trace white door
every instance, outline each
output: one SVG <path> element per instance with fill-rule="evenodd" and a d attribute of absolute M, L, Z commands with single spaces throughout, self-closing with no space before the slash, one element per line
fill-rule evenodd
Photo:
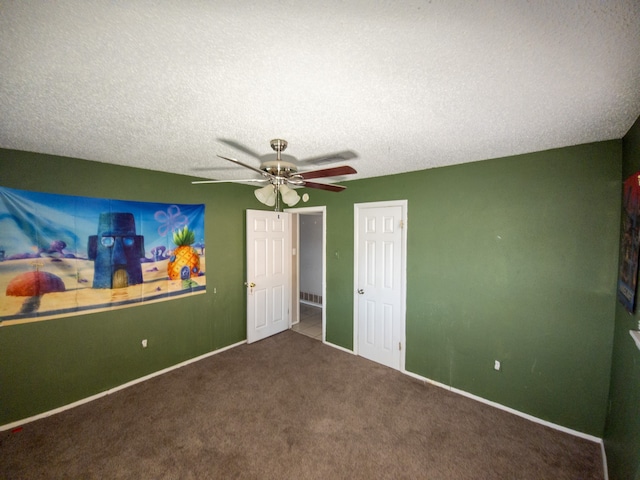
<path fill-rule="evenodd" d="M 283 331 L 289 328 L 289 302 L 291 286 L 291 259 L 289 213 L 281 212 L 247 210 L 246 224 L 247 260 L 247 341 L 251 343 Z"/>
<path fill-rule="evenodd" d="M 355 279 L 356 285 L 355 304 L 355 336 L 357 343 L 357 353 L 364 357 L 398 370 L 404 370 L 405 305 L 406 243 L 406 200 L 397 202 L 381 202 L 355 205 Z"/>

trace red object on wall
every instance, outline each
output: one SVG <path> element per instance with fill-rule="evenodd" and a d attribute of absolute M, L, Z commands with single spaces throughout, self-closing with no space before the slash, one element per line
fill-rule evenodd
<path fill-rule="evenodd" d="M 622 234 L 620 250 L 621 254 L 619 270 L 618 287 L 618 298 L 628 312 L 633 313 L 635 308 L 637 292 L 638 258 L 640 246 L 640 171 L 626 179 L 623 186 L 623 201 Z"/>
<path fill-rule="evenodd" d="M 66 289 L 64 283 L 61 278 L 51 273 L 39 271 L 34 271 L 21 274 L 13 278 L 8 285 L 6 291 L 6 296 L 39 296 L 47 293 L 58 292 L 64 292 Z"/>

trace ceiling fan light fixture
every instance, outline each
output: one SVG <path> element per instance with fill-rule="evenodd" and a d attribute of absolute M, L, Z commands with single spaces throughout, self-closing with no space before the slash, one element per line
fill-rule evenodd
<path fill-rule="evenodd" d="M 270 184 L 264 187 L 255 190 L 254 193 L 255 197 L 263 204 L 272 207 L 276 204 L 276 191 L 274 186 Z"/>
<path fill-rule="evenodd" d="M 291 207 L 295 206 L 300 200 L 300 197 L 296 191 L 290 188 L 285 185 L 281 185 L 279 188 L 284 203 Z"/>
<path fill-rule="evenodd" d="M 282 153 L 287 147 L 287 141 L 280 139 L 271 140 L 271 147 L 276 153 L 276 159 L 272 161 L 271 156 L 260 155 L 252 150 L 233 141 L 222 139 L 218 139 L 224 143 L 260 160 L 261 164 L 257 167 L 247 164 L 233 158 L 218 154 L 217 156 L 223 159 L 250 170 L 260 175 L 260 178 L 256 178 L 244 180 L 228 180 L 231 183 L 270 182 L 267 186 L 254 190 L 254 195 L 259 202 L 270 207 L 275 206 L 275 211 L 280 212 L 283 203 L 290 207 L 297 205 L 300 201 L 307 202 L 310 197 L 305 193 L 302 197 L 288 186 L 298 187 L 303 186 L 307 188 L 336 192 L 344 190 L 345 186 L 309 181 L 311 179 L 331 177 L 338 177 L 358 173 L 355 169 L 349 166 L 341 166 L 298 172 L 297 160 L 291 156 L 292 162 L 282 158 Z M 342 156 L 346 152 L 338 152 L 331 155 L 307 160 L 307 164 L 312 160 L 319 160 L 334 159 Z M 215 183 L 226 182 L 227 180 L 209 180 L 205 181 L 197 181 L 191 183 Z M 358 156 L 352 152 L 350 158 Z"/>

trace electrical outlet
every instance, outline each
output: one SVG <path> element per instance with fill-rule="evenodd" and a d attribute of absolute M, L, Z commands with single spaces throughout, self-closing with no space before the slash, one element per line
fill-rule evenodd
<path fill-rule="evenodd" d="M 148 343 L 147 339 L 143 339 L 141 342 L 142 348 L 147 348 L 148 344 Z"/>
<path fill-rule="evenodd" d="M 495 360 L 494 364 L 494 368 L 496 371 L 500 371 L 501 369 L 501 362 L 499 360 Z"/>

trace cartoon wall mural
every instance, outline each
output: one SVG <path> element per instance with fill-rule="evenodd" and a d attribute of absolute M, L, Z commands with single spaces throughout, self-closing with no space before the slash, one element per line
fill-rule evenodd
<path fill-rule="evenodd" d="M 0 308 L 0 326 L 22 323 L 138 305 L 148 302 L 168 300 L 186 295 L 206 292 L 204 222 L 204 205 L 165 204 L 79 197 L 18 190 L 0 187 Z"/>

